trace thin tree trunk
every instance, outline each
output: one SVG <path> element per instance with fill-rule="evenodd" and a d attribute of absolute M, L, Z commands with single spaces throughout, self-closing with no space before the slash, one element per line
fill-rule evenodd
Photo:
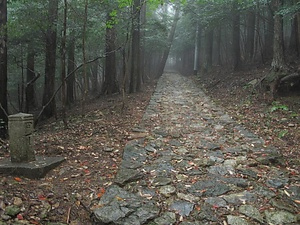
<path fill-rule="evenodd" d="M 285 63 L 284 50 L 283 30 L 283 20 L 282 15 L 275 13 L 274 20 L 274 38 L 273 53 L 274 51 L 272 63 L 271 65 L 273 70 L 276 71 L 285 69 L 286 65 Z M 276 10 L 276 11 L 280 9 L 281 8 L 283 4 L 283 0 L 273 0 L 274 2 L 274 6 Z"/>
<path fill-rule="evenodd" d="M 35 55 L 34 47 L 33 47 L 32 43 L 29 43 L 28 45 L 27 60 L 27 71 L 26 82 L 27 84 L 25 88 L 26 108 L 26 112 L 29 112 L 31 108 L 32 109 L 36 107 L 36 103 L 35 86 L 34 82 L 31 83 L 32 80 L 35 79 Z"/>
<path fill-rule="evenodd" d="M 233 65 L 233 69 L 236 70 L 240 67 L 241 61 L 240 39 L 240 14 L 237 8 L 238 7 L 238 3 L 237 0 L 234 0 L 233 5 L 233 20 L 232 41 L 233 49 L 232 53 Z"/>
<path fill-rule="evenodd" d="M 273 56 L 274 35 L 274 22 L 273 13 L 270 7 L 267 7 L 266 11 L 267 15 L 266 27 L 264 39 L 264 44 L 263 57 L 267 59 L 271 59 Z"/>
<path fill-rule="evenodd" d="M 199 45 L 200 41 L 198 40 L 200 40 L 199 29 L 200 29 L 198 23 L 198 21 L 196 25 L 195 40 L 195 44 L 194 55 L 194 59 L 193 74 L 196 75 L 197 75 L 199 67 Z"/>
<path fill-rule="evenodd" d="M 46 33 L 46 48 L 45 71 L 45 80 L 44 87 L 43 102 L 43 106 L 46 106 L 43 112 L 43 117 L 50 118 L 56 114 L 56 109 L 55 98 L 52 98 L 55 88 L 55 80 L 56 58 L 56 47 L 57 23 L 56 23 L 58 15 L 58 0 L 49 0 L 49 8 L 48 12 L 49 22 L 49 27 Z"/>
<path fill-rule="evenodd" d="M 254 46 L 255 28 L 255 14 L 254 9 L 250 9 L 247 16 L 247 26 L 246 49 L 246 56 L 248 61 L 250 61 L 253 59 L 254 51 Z"/>
<path fill-rule="evenodd" d="M 205 59 L 204 66 L 204 72 L 208 72 L 212 67 L 213 48 L 213 42 L 214 32 L 212 28 L 207 28 L 207 30 L 205 32 L 205 56 L 204 61 Z"/>
<path fill-rule="evenodd" d="M 219 26 L 216 31 L 217 32 L 216 35 L 216 65 L 220 65 L 218 66 L 222 65 L 221 54 L 221 47 L 222 37 L 221 39 L 222 35 L 222 30 L 221 26 Z"/>
<path fill-rule="evenodd" d="M 66 98 L 67 104 L 70 106 L 73 102 L 74 104 L 74 98 L 75 80 L 75 73 L 71 73 L 73 74 L 70 73 L 75 70 L 76 65 L 75 64 L 75 41 L 73 37 L 70 41 L 68 48 L 68 64 L 67 68 L 68 74 L 71 74 L 67 79 L 67 100 Z"/>
<path fill-rule="evenodd" d="M 112 25 L 112 27 L 107 26 L 106 29 L 106 45 L 105 50 L 106 48 L 105 67 L 105 79 L 102 90 L 102 94 L 110 94 L 108 95 L 115 93 L 119 91 L 118 88 L 116 77 L 116 29 L 114 25 Z M 109 23 L 112 18 L 111 17 L 109 13 L 107 15 L 107 22 Z"/>
<path fill-rule="evenodd" d="M 66 108 L 66 41 L 67 23 L 67 9 L 68 5 L 67 0 L 64 0 L 64 9 L 63 28 L 61 44 L 61 71 L 62 93 L 62 115 L 65 128 L 66 127 L 67 127 Z"/>
<path fill-rule="evenodd" d="M 81 111 L 82 115 L 84 115 L 85 103 L 87 97 L 88 87 L 87 68 L 86 61 L 87 63 L 86 50 L 86 30 L 87 26 L 88 8 L 88 0 L 85 0 L 84 20 L 83 27 L 82 46 L 83 64 L 83 86 L 81 104 Z"/>
<path fill-rule="evenodd" d="M 298 57 L 300 57 L 300 12 L 299 12 L 296 14 L 297 18 L 297 42 L 298 52 L 297 50 L 298 54 Z M 297 4 L 298 0 L 294 0 L 295 2 L 295 4 Z"/>
<path fill-rule="evenodd" d="M 140 53 L 141 55 L 140 46 L 140 0 L 134 0 L 133 10 L 132 29 L 132 34 L 131 55 L 132 53 L 131 60 L 131 75 L 129 91 L 130 93 L 134 93 L 140 91 L 141 81 L 141 75 L 140 73 L 141 69 L 140 64 L 141 66 Z"/>
<path fill-rule="evenodd" d="M 140 36 L 141 43 L 140 58 L 140 71 L 142 83 L 146 80 L 145 71 L 145 48 L 146 40 L 145 42 L 146 30 L 146 21 L 147 3 L 148 2 L 144 1 L 141 6 L 141 17 L 140 15 L 141 20 L 141 24 L 140 29 L 141 27 Z"/>
<path fill-rule="evenodd" d="M 0 120 L 7 122 L 8 118 L 7 117 L 8 110 L 7 101 L 7 28 L 6 23 L 7 25 L 7 1 L 5 0 L 0 0 Z"/>
<path fill-rule="evenodd" d="M 167 46 L 164 51 L 163 54 L 163 55 L 160 61 L 158 72 L 158 77 L 159 77 L 163 74 L 164 68 L 166 64 L 167 59 L 171 48 L 175 33 L 178 20 L 179 20 L 179 15 L 180 11 L 177 7 L 175 13 L 173 22 L 168 38 L 167 42 Z"/>

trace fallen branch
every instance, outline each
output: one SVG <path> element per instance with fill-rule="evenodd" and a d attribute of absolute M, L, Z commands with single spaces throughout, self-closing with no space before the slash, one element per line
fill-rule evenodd
<path fill-rule="evenodd" d="M 283 77 L 283 78 L 280 79 L 280 82 L 284 82 L 290 80 L 290 79 L 299 78 L 300 80 L 300 74 L 298 73 L 294 73 L 289 75 Z"/>
<path fill-rule="evenodd" d="M 0 102 L 0 107 L 3 112 L 8 119 L 8 114 L 4 108 L 3 107 L 1 103 Z"/>

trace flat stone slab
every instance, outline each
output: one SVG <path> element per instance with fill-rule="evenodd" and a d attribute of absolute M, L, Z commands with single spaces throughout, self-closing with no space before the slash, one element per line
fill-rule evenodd
<path fill-rule="evenodd" d="M 0 161 L 0 173 L 12 175 L 23 176 L 32 179 L 36 179 L 43 178 L 48 172 L 56 167 L 62 163 L 66 159 L 63 157 L 50 157 L 36 156 L 36 160 L 31 162 L 17 163 L 12 163 L 10 159 L 11 158 L 4 159 Z"/>
<path fill-rule="evenodd" d="M 154 202 L 143 198 L 135 194 L 129 192 L 115 185 L 111 185 L 107 190 L 100 200 L 98 204 L 100 207 L 94 210 L 92 216 L 93 224 L 100 224 L 129 225 L 136 225 L 145 224 L 148 220 L 153 219 L 157 217 L 159 213 L 159 209 Z"/>

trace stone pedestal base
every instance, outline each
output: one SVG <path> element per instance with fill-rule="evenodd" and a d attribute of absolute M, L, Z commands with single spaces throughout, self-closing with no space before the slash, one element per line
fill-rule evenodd
<path fill-rule="evenodd" d="M 32 179 L 36 179 L 44 177 L 50 170 L 56 167 L 64 161 L 66 159 L 63 157 L 48 157 L 36 156 L 36 160 L 31 162 L 16 163 L 12 163 L 10 159 L 4 159 L 0 161 L 0 173 L 8 174 L 10 175 L 23 176 Z"/>

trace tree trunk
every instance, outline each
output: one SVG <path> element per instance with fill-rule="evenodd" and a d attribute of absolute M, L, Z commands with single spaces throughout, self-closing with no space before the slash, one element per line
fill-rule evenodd
<path fill-rule="evenodd" d="M 289 55 L 295 56 L 293 55 L 298 55 L 298 42 L 297 37 L 298 39 L 297 34 L 298 36 L 297 32 L 298 26 L 297 16 L 295 16 L 291 21 L 291 34 L 290 36 L 288 49 Z"/>
<path fill-rule="evenodd" d="M 63 118 L 64 126 L 67 127 L 66 110 L 66 41 L 67 23 L 67 0 L 64 0 L 64 10 L 63 25 L 63 29 L 61 43 L 61 73 L 62 91 L 61 89 L 62 94 L 61 98 L 62 102 L 62 114 Z"/>
<path fill-rule="evenodd" d="M 254 46 L 255 28 L 255 14 L 254 9 L 250 9 L 247 16 L 247 27 L 246 52 L 246 56 L 248 61 L 250 61 L 253 59 L 254 51 Z"/>
<path fill-rule="evenodd" d="M 66 92 L 67 96 L 66 98 L 67 104 L 68 105 L 70 106 L 73 102 L 74 104 L 75 96 L 74 98 L 75 82 L 75 73 L 72 71 L 74 71 L 76 67 L 75 62 L 75 41 L 73 37 L 68 44 L 67 53 L 67 59 L 68 57 L 67 64 L 67 72 L 68 76 L 66 82 L 67 88 Z"/>
<path fill-rule="evenodd" d="M 75 73 L 72 71 L 74 71 L 76 67 L 75 62 L 75 40 L 72 38 L 70 41 L 68 48 L 68 62 L 67 71 L 68 75 L 67 82 L 67 100 L 66 98 L 67 104 L 70 106 L 73 102 L 74 104 L 74 99 L 75 79 Z"/>
<path fill-rule="evenodd" d="M 217 29 L 216 38 L 216 65 L 217 65 L 221 66 L 222 64 L 221 55 L 221 51 L 222 37 L 221 39 L 222 35 L 222 29 L 220 25 Z"/>
<path fill-rule="evenodd" d="M 8 112 L 7 99 L 7 25 L 6 27 L 7 21 L 7 1 L 5 0 L 0 0 L 0 120 L 7 122 L 8 118 L 7 117 Z M 2 132 L 5 133 L 6 131 Z"/>
<path fill-rule="evenodd" d="M 116 78 L 116 43 L 115 45 L 116 39 L 116 29 L 114 25 L 110 26 L 112 27 L 108 26 L 106 28 L 106 44 L 105 49 L 106 47 L 105 68 L 105 80 L 103 85 L 102 94 L 110 94 L 108 95 L 115 93 L 119 91 Z M 107 15 L 107 22 L 109 23 L 112 19 L 109 13 Z"/>
<path fill-rule="evenodd" d="M 82 116 L 84 115 L 85 103 L 87 96 L 88 91 L 88 87 L 87 68 L 87 62 L 86 43 L 86 31 L 87 27 L 88 11 L 88 0 L 85 0 L 84 17 L 83 27 L 82 36 L 82 47 L 83 65 L 83 86 L 81 100 L 81 110 Z"/>
<path fill-rule="evenodd" d="M 266 12 L 267 14 L 266 28 L 264 38 L 264 43 L 263 58 L 267 59 L 271 59 L 273 56 L 274 35 L 274 22 L 273 13 L 270 7 L 267 6 Z"/>
<path fill-rule="evenodd" d="M 214 38 L 213 32 L 214 32 L 212 28 L 207 28 L 205 32 L 205 56 L 204 61 L 205 59 L 204 65 L 204 69 L 203 67 L 204 72 L 208 72 L 212 67 L 213 51 L 213 36 Z"/>
<path fill-rule="evenodd" d="M 49 26 L 46 32 L 46 47 L 45 70 L 45 80 L 44 85 L 43 104 L 44 108 L 43 115 L 46 118 L 50 118 L 56 114 L 56 108 L 54 92 L 55 90 L 55 80 L 56 58 L 56 50 L 57 28 L 58 6 L 58 0 L 49 0 L 48 18 Z"/>
<path fill-rule="evenodd" d="M 91 92 L 93 96 L 97 96 L 99 94 L 98 91 L 98 86 L 99 88 L 98 81 L 99 83 L 98 78 L 98 70 L 99 64 L 97 60 L 96 62 L 94 62 L 91 68 Z"/>
<path fill-rule="evenodd" d="M 196 75 L 197 75 L 199 67 L 199 52 L 200 54 L 199 49 L 200 40 L 199 29 L 200 29 L 197 21 L 196 27 L 195 38 L 195 42 L 194 59 L 194 63 L 193 72 L 194 70 L 193 74 Z"/>
<path fill-rule="evenodd" d="M 300 57 L 300 12 L 299 12 L 296 14 L 297 18 L 297 42 L 298 52 L 297 50 L 298 54 L 298 57 Z M 295 4 L 297 4 L 298 0 L 295 0 Z"/>
<path fill-rule="evenodd" d="M 274 20 L 274 37 L 273 54 L 273 58 L 271 66 L 274 71 L 277 71 L 285 69 L 286 65 L 285 63 L 284 50 L 283 30 L 283 20 L 282 15 L 275 13 Z M 277 11 L 281 8 L 283 4 L 283 0 L 273 0 L 275 10 Z"/>
<path fill-rule="evenodd" d="M 141 81 L 141 70 L 140 63 L 141 65 L 140 56 L 140 52 L 141 54 L 140 47 L 140 0 L 134 0 L 133 10 L 132 29 L 132 33 L 131 54 L 131 76 L 129 90 L 130 93 L 134 93 L 138 91 L 140 91 Z"/>
<path fill-rule="evenodd" d="M 26 95 L 26 112 L 28 112 L 32 109 L 36 107 L 36 102 L 35 87 L 35 83 L 31 81 L 33 81 L 36 77 L 34 70 L 35 72 L 35 52 L 32 43 L 29 43 L 28 45 L 27 62 L 27 66 L 26 87 L 25 91 Z"/>
<path fill-rule="evenodd" d="M 233 65 L 233 69 L 236 70 L 240 67 L 241 61 L 240 39 L 240 14 L 237 7 L 238 7 L 238 3 L 237 0 L 234 0 L 233 5 L 233 9 L 232 11 L 233 15 L 233 19 L 232 42 L 233 48 L 232 53 Z"/>
<path fill-rule="evenodd" d="M 146 19 L 147 7 L 147 3 L 148 2 L 144 1 L 141 6 L 141 14 L 140 18 L 141 22 L 140 29 L 141 27 L 140 36 L 141 43 L 140 58 L 140 70 L 142 83 L 146 80 L 145 71 L 145 46 L 146 42 L 145 38 L 146 34 Z"/>
<path fill-rule="evenodd" d="M 163 74 L 164 68 L 166 64 L 167 59 L 171 48 L 175 33 L 178 20 L 179 20 L 179 13 L 180 11 L 177 7 L 175 13 L 173 22 L 168 38 L 167 42 L 167 46 L 164 51 L 163 54 L 163 55 L 160 61 L 158 72 L 158 77 L 159 77 Z"/>

